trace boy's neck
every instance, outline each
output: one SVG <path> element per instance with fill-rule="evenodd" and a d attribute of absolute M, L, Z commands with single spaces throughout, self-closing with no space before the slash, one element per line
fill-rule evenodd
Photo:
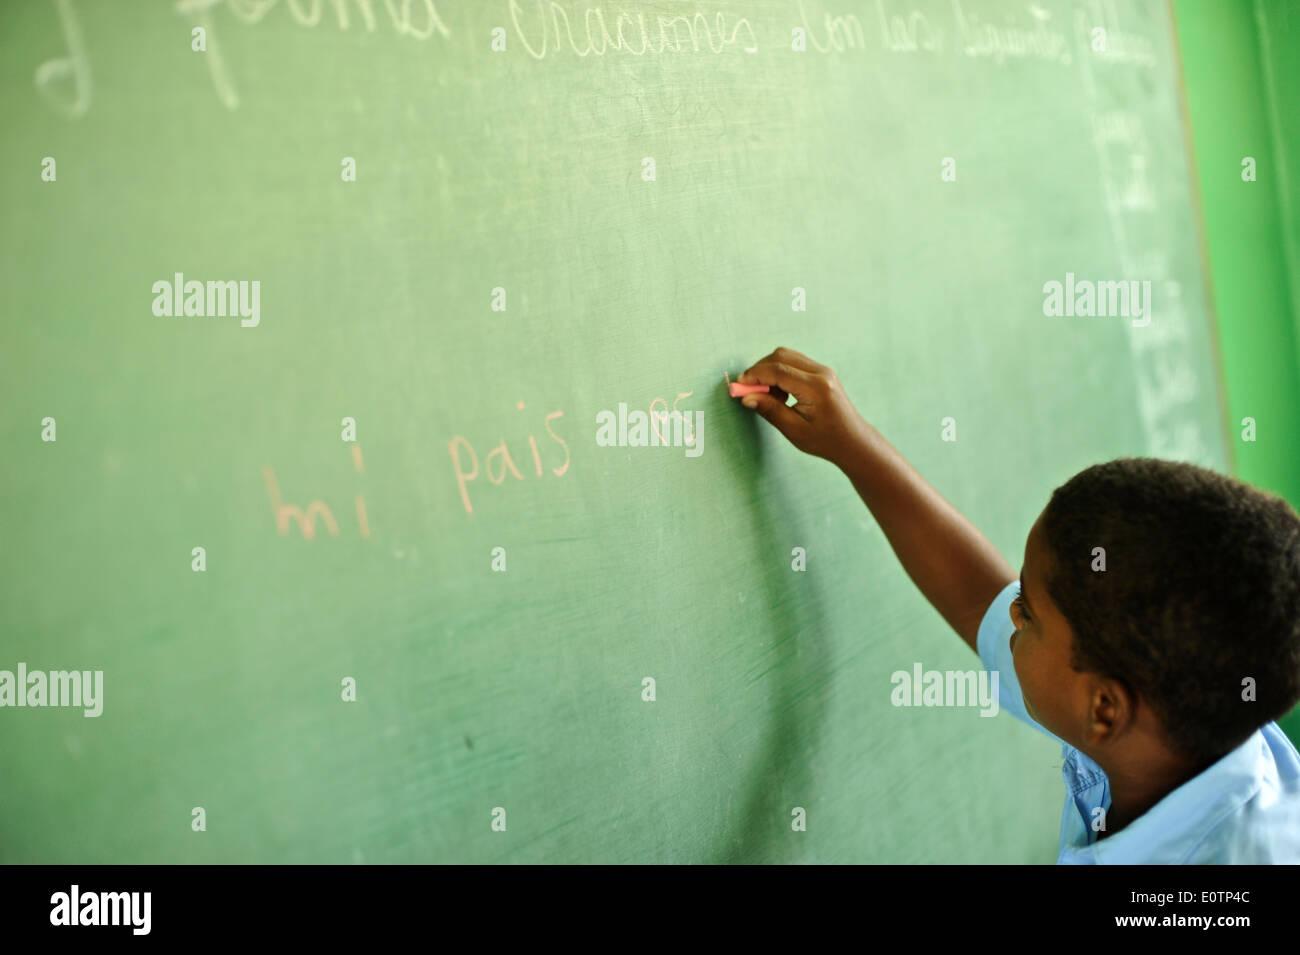
<path fill-rule="evenodd" d="M 1199 765 L 1176 755 L 1161 747 L 1147 749 L 1117 762 L 1112 756 L 1108 763 L 1096 760 L 1106 773 L 1110 784 L 1111 804 L 1106 814 L 1106 828 L 1098 834 L 1098 840 L 1118 832 L 1151 808 L 1169 793 L 1201 772 L 1209 764 Z"/>

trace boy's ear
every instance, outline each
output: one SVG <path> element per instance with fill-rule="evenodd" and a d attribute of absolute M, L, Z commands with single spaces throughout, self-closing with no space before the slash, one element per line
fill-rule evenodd
<path fill-rule="evenodd" d="M 1131 727 L 1136 720 L 1138 701 L 1136 693 L 1123 681 L 1113 677 L 1094 676 L 1090 692 L 1087 732 L 1092 741 L 1103 744 L 1113 742 Z"/>

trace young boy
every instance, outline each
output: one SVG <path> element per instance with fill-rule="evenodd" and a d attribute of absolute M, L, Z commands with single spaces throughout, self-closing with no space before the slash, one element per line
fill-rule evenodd
<path fill-rule="evenodd" d="M 1061 741 L 1066 797 L 1058 851 L 1058 863 L 1300 863 L 1300 754 L 1274 722 L 1300 700 L 1300 518 L 1286 502 L 1241 482 L 1192 465 L 1141 458 L 1123 459 L 1085 469 L 1056 490 L 1028 534 L 1020 580 L 988 540 L 913 469 L 854 409 L 832 371 L 797 352 L 781 347 L 741 375 L 740 383 L 770 385 L 771 393 L 743 397 L 801 451 L 829 460 L 845 472 L 886 535 L 903 568 L 943 617 L 999 677 L 1001 708 Z"/>

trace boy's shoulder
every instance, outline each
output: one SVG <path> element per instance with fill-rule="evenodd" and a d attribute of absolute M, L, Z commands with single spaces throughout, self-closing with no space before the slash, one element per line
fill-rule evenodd
<path fill-rule="evenodd" d="M 1204 839 L 1194 847 L 1185 862 L 1208 864 L 1300 864 L 1300 753 L 1275 721 L 1262 727 L 1239 748 L 1205 771 L 1220 775 L 1225 794 L 1219 819 L 1207 819 L 1208 829 Z"/>
<path fill-rule="evenodd" d="M 1277 724 L 1270 721 L 1250 736 L 1247 741 L 1172 792 L 1122 831 L 1089 847 L 1096 862 L 1107 864 L 1151 863 L 1164 864 L 1300 864 L 1300 753 Z"/>

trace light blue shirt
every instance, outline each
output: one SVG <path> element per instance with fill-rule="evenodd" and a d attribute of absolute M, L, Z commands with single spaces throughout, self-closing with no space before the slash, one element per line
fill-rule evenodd
<path fill-rule="evenodd" d="M 1058 864 L 1300 864 L 1300 754 L 1274 721 L 1264 725 L 1239 746 L 1198 775 L 1165 795 L 1158 803 L 1117 832 L 1099 841 L 1092 825 L 1096 807 L 1108 810 L 1112 801 L 1108 777 L 1097 763 L 1041 726 L 1027 714 L 1013 665 L 1009 639 L 1014 630 L 1008 610 L 1019 586 L 1013 582 L 995 598 L 983 617 L 977 636 L 978 652 L 985 669 L 999 673 L 999 707 L 1061 743 L 1066 794 L 1058 850 Z"/>

